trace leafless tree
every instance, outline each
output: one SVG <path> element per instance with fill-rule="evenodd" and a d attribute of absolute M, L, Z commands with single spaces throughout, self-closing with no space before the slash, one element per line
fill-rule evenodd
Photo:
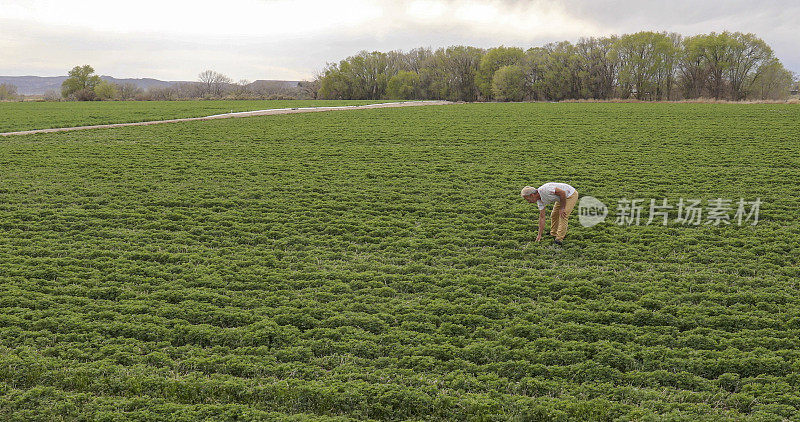
<path fill-rule="evenodd" d="M 142 93 L 141 89 L 133 83 L 128 82 L 118 85 L 118 94 L 121 100 L 128 100 L 136 98 L 136 96 Z"/>
<path fill-rule="evenodd" d="M 242 79 L 237 82 L 233 88 L 233 96 L 237 99 L 248 99 L 254 97 L 251 89 L 250 82 L 246 79 Z"/>
<path fill-rule="evenodd" d="M 311 80 L 303 80 L 298 83 L 298 90 L 299 98 L 304 99 L 319 99 L 319 93 L 321 86 L 321 81 L 325 74 L 323 70 L 316 70 Z"/>
<path fill-rule="evenodd" d="M 224 92 L 226 86 L 232 83 L 231 78 L 221 73 L 211 70 L 202 71 L 198 76 L 198 80 L 203 86 L 204 94 L 213 97 L 221 97 Z"/>
<path fill-rule="evenodd" d="M 264 99 L 284 99 L 295 96 L 290 87 L 285 82 L 279 81 L 267 81 L 262 80 L 253 82 L 250 86 L 250 89 L 253 94 L 259 98 Z"/>
<path fill-rule="evenodd" d="M 149 100 L 164 101 L 169 101 L 178 99 L 177 90 L 171 86 L 165 87 L 151 87 L 147 92 L 147 97 Z"/>
<path fill-rule="evenodd" d="M 49 90 L 44 93 L 43 98 L 46 101 L 60 101 L 61 99 L 61 94 L 58 92 L 54 90 Z"/>
<path fill-rule="evenodd" d="M 316 76 L 313 80 L 309 81 L 301 81 L 298 83 L 299 95 L 299 99 L 318 99 L 318 95 L 320 88 L 320 78 Z"/>
<path fill-rule="evenodd" d="M 174 86 L 177 96 L 182 99 L 192 99 L 201 98 L 206 95 L 205 90 L 205 85 L 201 83 L 197 82 L 182 82 Z"/>

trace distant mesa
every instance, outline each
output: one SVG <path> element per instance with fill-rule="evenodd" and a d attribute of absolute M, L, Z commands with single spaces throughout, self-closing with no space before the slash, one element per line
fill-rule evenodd
<path fill-rule="evenodd" d="M 0 76 L 0 84 L 7 83 L 17 87 L 17 93 L 23 95 L 43 95 L 48 91 L 61 92 L 61 84 L 68 77 L 66 76 L 45 77 L 35 76 Z M 187 83 L 197 83 L 193 81 L 166 81 L 150 78 L 136 78 L 120 79 L 103 75 L 101 79 L 118 84 L 131 83 L 143 90 L 147 90 L 151 88 L 162 88 Z M 262 80 L 258 80 L 249 84 L 250 87 L 283 85 L 286 87 L 297 87 L 300 81 Z"/>

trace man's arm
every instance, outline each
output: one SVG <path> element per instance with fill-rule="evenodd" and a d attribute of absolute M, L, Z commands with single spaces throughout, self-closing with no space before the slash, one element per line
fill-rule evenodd
<path fill-rule="evenodd" d="M 566 218 L 566 213 L 565 209 L 566 203 L 566 192 L 559 188 L 555 188 L 554 193 L 559 197 L 560 211 L 560 215 L 562 218 Z"/>
<path fill-rule="evenodd" d="M 538 223 L 538 234 L 536 240 L 538 242 L 540 241 L 545 227 L 545 223 L 546 209 L 541 209 L 540 212 Z"/>

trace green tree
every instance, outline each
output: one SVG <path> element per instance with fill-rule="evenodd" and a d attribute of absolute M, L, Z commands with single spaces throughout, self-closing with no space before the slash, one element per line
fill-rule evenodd
<path fill-rule="evenodd" d="M 503 66 L 518 65 L 522 63 L 525 57 L 525 53 L 522 49 L 514 47 L 501 47 L 489 49 L 481 59 L 476 76 L 476 83 L 482 97 L 487 100 L 492 98 L 494 73 Z"/>
<path fill-rule="evenodd" d="M 708 81 L 708 64 L 704 52 L 702 35 L 690 37 L 682 39 L 680 51 L 678 56 L 680 73 L 680 83 L 685 98 L 697 98 L 702 96 Z"/>
<path fill-rule="evenodd" d="M 403 56 L 403 64 L 404 70 L 409 70 L 418 73 L 422 72 L 422 69 L 430 66 L 433 58 L 433 51 L 429 48 L 416 48 L 411 50 Z"/>
<path fill-rule="evenodd" d="M 14 85 L 6 83 L 2 83 L 4 84 L 0 84 L 0 100 L 11 100 L 15 98 L 17 91 L 17 87 Z"/>
<path fill-rule="evenodd" d="M 751 33 L 745 34 L 736 32 L 731 35 L 730 67 L 728 69 L 728 78 L 731 88 L 731 96 L 733 100 L 737 100 L 744 99 L 748 94 L 754 81 L 758 78 L 760 71 L 769 69 L 773 69 L 771 66 L 774 60 L 774 55 L 772 49 L 762 40 Z M 778 63 L 781 69 L 783 66 Z"/>
<path fill-rule="evenodd" d="M 355 88 L 359 99 L 379 99 L 385 96 L 388 79 L 392 76 L 390 70 L 388 57 L 386 53 L 376 51 L 372 52 L 363 51 L 351 59 L 351 68 L 350 78 L 353 82 Z"/>
<path fill-rule="evenodd" d="M 345 72 L 349 66 L 345 60 L 339 64 L 331 63 L 324 69 L 322 74 L 319 79 L 320 82 L 319 97 L 323 99 L 353 99 L 350 85 Z M 344 71 L 341 67 L 345 67 Z"/>
<path fill-rule="evenodd" d="M 406 100 L 416 98 L 415 92 L 420 80 L 419 76 L 417 73 L 409 71 L 400 71 L 389 80 L 387 88 L 387 96 L 391 99 L 401 99 Z"/>
<path fill-rule="evenodd" d="M 772 60 L 761 65 L 757 71 L 748 93 L 750 98 L 761 100 L 780 100 L 788 98 L 794 81 L 793 74 L 784 67 L 779 60 L 773 58 Z"/>
<path fill-rule="evenodd" d="M 725 94 L 726 82 L 727 84 L 726 76 L 732 64 L 731 52 L 735 42 L 728 32 L 718 33 L 713 32 L 709 34 L 700 36 L 698 40 L 707 67 L 708 79 L 708 85 L 712 96 L 717 99 L 722 98 Z"/>
<path fill-rule="evenodd" d="M 480 62 L 484 51 L 476 47 L 464 46 L 452 46 L 438 49 L 435 54 L 436 81 L 434 83 L 440 93 L 441 98 L 458 101 L 475 101 L 478 97 L 478 91 L 475 81 Z"/>
<path fill-rule="evenodd" d="M 634 97 L 644 100 L 666 100 L 704 96 L 737 99 L 749 98 L 762 70 L 772 72 L 770 78 L 777 75 L 775 66 L 769 64 L 774 56 L 769 46 L 754 35 L 728 32 L 704 34 L 686 38 L 676 33 L 644 31 L 633 34 L 582 39 L 576 44 L 565 41 L 532 48 L 524 52 L 519 48 L 503 46 L 487 50 L 466 46 L 452 46 L 435 50 L 421 48 L 405 53 L 400 51 L 380 52 L 364 52 L 328 66 L 319 79 L 319 97 L 333 99 L 376 99 L 385 97 L 404 98 L 416 98 L 464 101 L 490 100 L 495 96 L 494 75 L 503 66 L 519 66 L 524 76 L 522 98 L 560 100 L 570 98 L 591 98 Z M 519 98 L 519 92 L 514 92 L 502 99 Z M 412 82 L 410 74 L 398 72 L 410 72 L 416 75 Z M 764 89 L 765 78 L 758 87 Z"/>
<path fill-rule="evenodd" d="M 674 63 L 677 52 L 674 42 L 667 34 L 644 31 L 639 33 L 624 35 L 615 43 L 615 50 L 620 63 L 620 68 L 618 77 L 620 90 L 623 96 L 627 96 L 634 92 L 637 99 L 663 99 L 667 93 L 667 84 L 671 89 L 671 82 L 674 75 Z"/>
<path fill-rule="evenodd" d="M 527 50 L 523 62 L 523 68 L 526 79 L 526 95 L 535 100 L 547 98 L 544 85 L 544 75 L 549 53 L 548 50 L 542 47 L 535 47 Z"/>
<path fill-rule="evenodd" d="M 579 57 L 580 76 L 582 80 L 581 84 L 590 98 L 604 99 L 611 98 L 614 94 L 614 89 L 618 72 L 618 63 L 617 56 L 613 51 L 613 47 L 618 37 L 611 37 L 595 38 L 581 39 L 575 46 L 576 53 Z"/>
<path fill-rule="evenodd" d="M 111 100 L 116 98 L 118 94 L 119 90 L 117 84 L 111 83 L 107 81 L 101 81 L 94 89 L 95 94 L 99 100 Z"/>
<path fill-rule="evenodd" d="M 568 98 L 582 98 L 583 94 L 583 90 L 581 85 L 580 64 L 580 58 L 575 52 L 575 47 L 569 41 L 563 41 L 558 43 L 551 43 L 544 46 L 545 55 L 542 78 L 542 86 L 543 92 L 546 98 L 557 101 Z"/>
<path fill-rule="evenodd" d="M 329 64 L 320 78 L 320 97 L 328 99 L 379 99 L 385 96 L 389 78 L 393 75 L 394 68 L 390 67 L 389 57 L 386 53 L 362 51 L 358 54 L 344 59 L 338 64 Z"/>
<path fill-rule="evenodd" d="M 494 74 L 492 82 L 492 95 L 496 100 L 503 101 L 523 101 L 526 91 L 526 80 L 525 73 L 522 66 L 518 65 L 512 65 L 499 68 Z"/>
<path fill-rule="evenodd" d="M 77 66 L 68 72 L 68 78 L 62 82 L 62 96 L 66 98 L 72 97 L 81 100 L 87 100 L 94 99 L 94 89 L 101 81 L 100 77 L 94 74 L 94 69 L 89 65 Z"/>
<path fill-rule="evenodd" d="M 420 80 L 419 81 L 419 89 L 421 98 L 441 100 L 447 97 L 446 81 L 443 76 L 444 72 L 432 63 L 430 63 L 418 71 Z M 436 58 L 432 58 L 432 62 L 436 62 Z"/>
<path fill-rule="evenodd" d="M 677 33 L 664 33 L 665 38 L 661 39 L 660 47 L 656 53 L 659 57 L 660 65 L 656 72 L 656 99 L 661 100 L 667 100 L 672 99 L 675 91 L 678 69 L 680 63 L 682 35 Z"/>

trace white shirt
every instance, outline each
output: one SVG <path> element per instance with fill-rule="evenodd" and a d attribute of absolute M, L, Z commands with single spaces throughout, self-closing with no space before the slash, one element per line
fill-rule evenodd
<path fill-rule="evenodd" d="M 565 192 L 566 197 L 570 197 L 576 192 L 575 188 L 565 183 L 549 182 L 551 183 L 546 183 L 537 189 L 541 198 L 537 202 L 538 210 L 544 210 L 547 204 L 553 203 L 559 199 L 558 195 L 555 194 L 555 189 L 558 188 Z"/>

